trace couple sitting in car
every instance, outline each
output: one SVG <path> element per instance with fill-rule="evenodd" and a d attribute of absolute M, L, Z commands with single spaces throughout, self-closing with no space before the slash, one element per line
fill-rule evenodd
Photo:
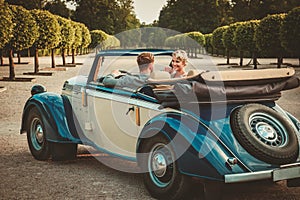
<path fill-rule="evenodd" d="M 152 53 L 148 52 L 144 52 L 140 54 L 139 54 L 137 58 L 137 62 L 139 69 L 140 73 L 135 75 L 125 75 L 117 79 L 115 78 L 121 75 L 121 73 L 118 69 L 113 71 L 103 79 L 103 84 L 108 87 L 112 87 L 116 86 L 121 87 L 128 87 L 134 89 L 136 89 L 144 85 L 149 78 L 154 69 L 154 56 Z M 169 72 L 172 78 L 179 78 L 184 77 L 186 76 L 185 67 L 187 63 L 187 55 L 185 51 L 181 50 L 177 50 L 173 52 L 172 57 L 171 66 L 165 67 L 165 71 Z"/>

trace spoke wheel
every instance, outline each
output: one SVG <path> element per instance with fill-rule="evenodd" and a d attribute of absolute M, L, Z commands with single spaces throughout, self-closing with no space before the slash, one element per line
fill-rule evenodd
<path fill-rule="evenodd" d="M 231 127 L 234 135 L 239 142 L 250 154 L 259 159 L 268 163 L 275 164 L 287 164 L 296 161 L 299 152 L 298 141 L 296 131 L 285 117 L 269 107 L 259 104 L 247 104 L 235 110 L 231 115 Z"/>

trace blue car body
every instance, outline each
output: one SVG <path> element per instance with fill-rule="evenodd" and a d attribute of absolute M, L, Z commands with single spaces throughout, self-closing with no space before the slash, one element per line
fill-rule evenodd
<path fill-rule="evenodd" d="M 233 112 L 238 109 L 249 103 L 248 101 L 235 102 L 222 104 L 202 104 L 198 105 L 196 111 L 190 107 L 177 109 L 167 109 L 151 118 L 144 124 L 137 138 L 136 147 L 136 153 L 140 153 L 143 145 L 143 139 L 159 132 L 170 141 L 175 153 L 178 157 L 177 161 L 178 169 L 181 173 L 190 176 L 205 179 L 229 183 L 266 179 L 274 179 L 273 172 L 282 168 L 283 164 L 269 163 L 258 158 L 254 155 L 249 153 L 234 135 L 232 130 L 231 117 Z M 121 50 L 101 51 L 97 56 L 90 72 L 89 76 L 81 76 L 67 80 L 63 88 L 63 94 L 57 94 L 43 91 L 32 96 L 28 100 L 24 108 L 22 122 L 21 133 L 28 131 L 27 120 L 33 107 L 36 107 L 41 114 L 44 126 L 47 131 L 45 137 L 47 141 L 54 143 L 88 144 L 100 150 L 115 156 L 130 160 L 139 162 L 139 156 L 125 155 L 116 153 L 97 144 L 87 136 L 83 126 L 78 125 L 80 119 L 74 114 L 73 99 L 67 94 L 77 92 L 81 98 L 81 102 L 83 109 L 93 105 L 86 103 L 86 90 L 94 92 L 99 92 L 103 95 L 116 95 L 121 98 L 128 98 L 140 105 L 144 104 L 159 105 L 160 101 L 152 97 L 136 91 L 130 91 L 119 88 L 108 88 L 100 84 L 96 84 L 94 80 L 98 59 L 111 56 L 135 56 L 143 50 L 127 51 Z M 296 118 L 283 110 L 272 99 L 267 101 L 253 101 L 256 103 L 272 109 L 279 113 L 288 121 L 297 134 L 298 141 L 300 134 L 300 123 Z M 172 51 L 168 50 L 152 50 L 155 56 L 166 55 L 171 55 Z M 299 169 L 299 155 L 294 162 L 284 164 Z M 292 177 L 285 176 L 281 179 L 295 178 L 299 178 L 293 173 Z"/>

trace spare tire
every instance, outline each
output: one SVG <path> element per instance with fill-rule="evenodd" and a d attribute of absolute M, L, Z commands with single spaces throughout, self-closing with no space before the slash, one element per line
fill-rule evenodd
<path fill-rule="evenodd" d="M 258 159 L 271 164 L 285 164 L 293 162 L 298 158 L 299 151 L 298 142 L 296 131 L 288 120 L 276 111 L 264 105 L 258 104 L 247 104 L 237 109 L 232 113 L 230 122 L 233 133 L 236 138 L 246 151 Z"/>

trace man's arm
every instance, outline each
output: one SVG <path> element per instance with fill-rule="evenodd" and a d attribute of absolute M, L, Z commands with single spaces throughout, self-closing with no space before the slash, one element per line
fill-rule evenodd
<path fill-rule="evenodd" d="M 106 87 L 112 87 L 116 86 L 117 82 L 118 84 L 118 79 L 114 78 L 116 77 L 122 74 L 121 73 L 119 70 L 114 70 L 110 73 L 112 74 L 107 74 L 109 75 L 105 76 L 102 82 Z"/>
<path fill-rule="evenodd" d="M 104 86 L 109 87 L 113 87 L 117 84 L 118 80 L 117 78 L 116 80 L 114 74 L 107 74 L 109 75 L 105 76 L 102 82 L 104 85 Z"/>

